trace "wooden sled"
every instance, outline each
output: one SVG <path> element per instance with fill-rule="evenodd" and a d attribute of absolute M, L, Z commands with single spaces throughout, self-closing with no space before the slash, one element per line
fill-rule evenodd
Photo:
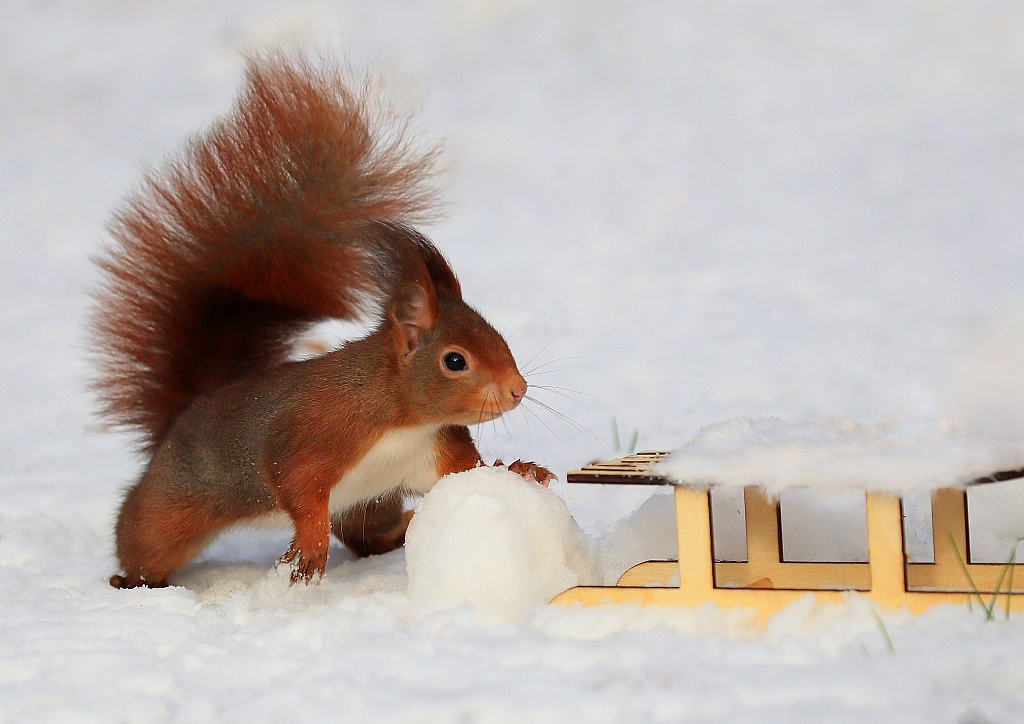
<path fill-rule="evenodd" d="M 708 491 L 676 486 L 675 495 L 679 561 L 648 561 L 626 571 L 615 586 L 573 587 L 554 598 L 553 604 L 639 603 L 696 606 L 711 602 L 723 607 L 756 607 L 762 623 L 772 614 L 811 592 L 820 601 L 841 601 L 855 590 L 885 609 L 906 608 L 915 614 L 940 603 L 979 603 L 979 593 L 987 605 L 997 590 L 1003 610 L 1024 611 L 1024 563 L 1012 565 L 969 563 L 966 493 L 963 489 L 941 489 L 932 494 L 934 563 L 906 562 L 900 498 L 882 493 L 866 493 L 868 563 L 785 563 L 780 554 L 779 508 L 753 487 L 743 490 L 746 519 L 747 563 L 716 562 L 713 557 L 711 516 Z M 569 483 L 669 485 L 669 480 L 650 473 L 651 466 L 669 452 L 647 451 L 608 462 L 591 464 L 566 476 Z M 1024 477 L 1024 471 L 994 475 L 978 484 Z"/>

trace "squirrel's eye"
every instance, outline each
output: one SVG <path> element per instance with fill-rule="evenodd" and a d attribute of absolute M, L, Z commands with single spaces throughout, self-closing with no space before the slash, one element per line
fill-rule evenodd
<path fill-rule="evenodd" d="M 443 363 L 446 368 L 451 371 L 456 372 L 465 370 L 468 366 L 464 356 L 456 352 L 450 352 L 444 356 Z"/>

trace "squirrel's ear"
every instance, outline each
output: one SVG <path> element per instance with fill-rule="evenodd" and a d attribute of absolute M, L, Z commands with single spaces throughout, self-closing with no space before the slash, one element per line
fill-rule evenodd
<path fill-rule="evenodd" d="M 419 283 L 413 282 L 404 287 L 398 298 L 395 310 L 395 317 L 402 334 L 405 345 L 405 354 L 410 354 L 418 348 L 422 334 L 432 329 L 436 321 L 436 311 L 430 295 L 426 289 Z"/>

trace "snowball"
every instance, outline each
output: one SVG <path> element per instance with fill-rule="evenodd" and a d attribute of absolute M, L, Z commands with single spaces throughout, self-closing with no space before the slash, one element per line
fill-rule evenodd
<path fill-rule="evenodd" d="M 656 471 L 688 486 L 758 486 L 774 496 L 789 487 L 854 488 L 895 493 L 961 486 L 981 476 L 1024 467 L 1024 444 L 1019 440 L 1009 440 L 967 432 L 939 422 L 894 422 L 863 425 L 849 419 L 818 419 L 793 423 L 774 418 L 740 418 L 708 426 L 656 467 Z"/>
<path fill-rule="evenodd" d="M 482 467 L 442 478 L 424 498 L 409 527 L 405 544 L 410 599 L 454 604 L 468 602 L 484 607 L 505 608 L 544 603 L 570 587 L 595 583 L 595 565 L 584 536 L 561 499 L 547 489 L 501 467 Z"/>

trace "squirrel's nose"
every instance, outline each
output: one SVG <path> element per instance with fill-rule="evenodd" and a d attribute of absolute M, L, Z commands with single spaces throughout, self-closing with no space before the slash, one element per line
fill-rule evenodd
<path fill-rule="evenodd" d="M 527 384 L 524 380 L 519 383 L 512 385 L 509 390 L 516 404 L 519 404 L 525 396 L 527 389 Z"/>

